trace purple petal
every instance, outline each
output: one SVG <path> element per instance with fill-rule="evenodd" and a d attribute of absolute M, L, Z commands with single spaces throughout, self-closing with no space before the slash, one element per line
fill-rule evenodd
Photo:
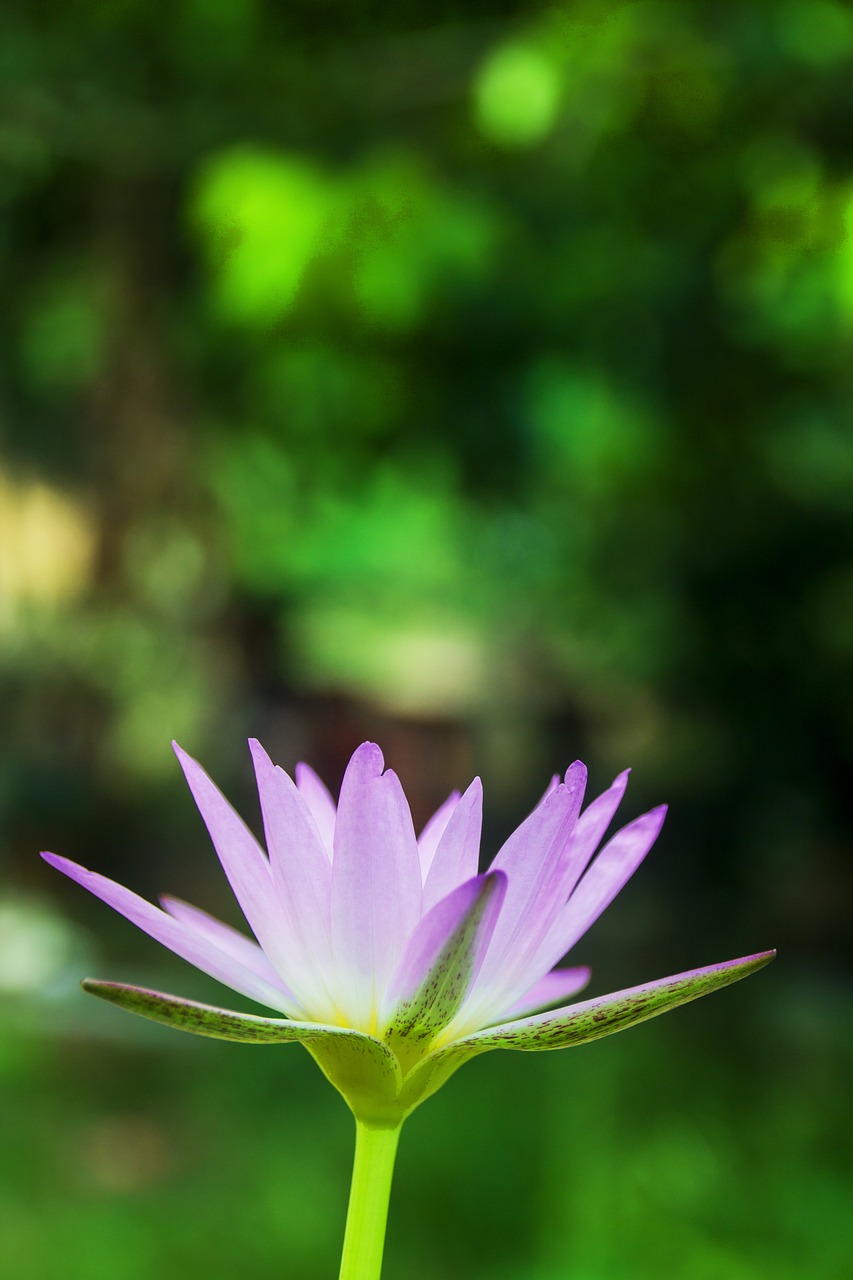
<path fill-rule="evenodd" d="M 552 902 L 551 921 L 555 919 L 588 865 L 612 819 L 624 794 L 630 770 L 625 770 L 618 776 L 607 790 L 590 803 L 579 816 L 569 837 L 564 856 L 559 866 L 559 876 L 547 890 Z M 535 973 L 541 973 L 545 967 L 534 960 L 533 973 L 529 975 L 531 981 Z M 571 775 L 567 772 L 567 783 Z"/>
<path fill-rule="evenodd" d="M 539 926 L 543 944 L 564 906 L 596 850 L 624 794 L 630 770 L 625 770 L 618 776 L 607 790 L 599 796 L 580 814 L 569 837 L 564 856 L 559 865 L 559 875 L 545 890 L 550 900 Z M 553 959 L 543 962 L 538 948 L 529 944 L 525 950 L 516 952 L 513 974 L 507 973 L 506 977 L 510 980 L 505 990 L 512 1001 L 564 955 L 565 950 Z"/>
<path fill-rule="evenodd" d="M 459 790 L 454 790 L 434 814 L 427 821 L 417 840 L 421 871 L 422 883 L 426 882 L 427 876 L 440 840 L 460 799 L 460 794 Z"/>
<path fill-rule="evenodd" d="M 591 974 L 589 967 L 556 968 L 537 981 L 505 1014 L 504 1020 L 519 1018 L 525 1015 L 552 1007 L 576 994 L 588 984 Z"/>
<path fill-rule="evenodd" d="M 389 1011 L 389 1042 L 406 1068 L 406 1058 L 420 1055 L 426 1042 L 435 1038 L 450 1022 L 462 1004 L 481 963 L 506 892 L 506 876 L 501 872 L 491 872 L 460 885 L 426 914 L 415 929 L 396 973 L 390 984 L 386 1004 Z"/>
<path fill-rule="evenodd" d="M 561 782 L 560 774 L 553 774 L 544 792 L 535 808 L 538 808 L 557 788 Z"/>
<path fill-rule="evenodd" d="M 276 985 L 260 976 L 201 933 L 156 907 L 118 883 L 52 853 L 43 853 L 42 857 L 51 865 L 91 892 L 156 940 L 202 971 L 235 990 L 270 1007 L 298 1016 L 302 1013 L 282 984 Z"/>
<path fill-rule="evenodd" d="M 455 888 L 477 875 L 482 824 L 482 783 L 476 777 L 456 804 L 440 839 L 425 882 L 422 909 L 426 912 Z"/>
<path fill-rule="evenodd" d="M 571 858 L 579 878 L 592 857 L 611 822 L 625 792 L 630 770 L 621 772 L 608 789 L 589 804 L 580 815 L 571 839 Z M 574 887 L 575 879 L 568 892 Z"/>
<path fill-rule="evenodd" d="M 448 1052 L 456 1048 L 483 1050 L 497 1048 L 539 1051 L 563 1048 L 609 1035 L 703 996 L 748 976 L 763 967 L 775 957 L 775 950 L 690 971 L 560 1009 L 536 1015 L 480 1031 L 448 1047 Z"/>
<path fill-rule="evenodd" d="M 282 927 L 283 910 L 267 857 L 245 824 L 202 768 L 177 745 L 172 744 L 226 875 L 249 925 L 276 969 L 291 978 L 294 965 L 293 948 Z"/>
<path fill-rule="evenodd" d="M 289 991 L 257 942 L 236 929 L 212 916 L 203 910 L 170 895 L 162 895 L 160 899 L 162 907 L 169 915 L 209 941 L 221 951 L 228 955 L 265 981 L 282 990 L 297 1004 L 294 995 Z"/>
<path fill-rule="evenodd" d="M 636 819 L 618 832 L 600 852 L 560 913 L 536 955 L 536 963 L 544 968 L 556 964 L 588 930 L 615 897 L 643 860 L 660 832 L 667 810 L 664 804 Z"/>
<path fill-rule="evenodd" d="M 295 773 L 297 787 L 308 805 L 320 835 L 325 850 L 330 860 L 332 856 L 336 813 L 336 807 L 330 791 L 311 767 L 301 762 L 296 765 Z"/>
<path fill-rule="evenodd" d="M 274 766 L 261 744 L 252 738 L 250 742 L 262 808 L 266 840 L 274 880 L 279 890 L 283 913 L 289 932 L 298 943 L 302 963 L 316 966 L 328 975 L 331 959 L 330 920 L 331 865 L 310 810 L 296 786 L 284 771 Z"/>
<path fill-rule="evenodd" d="M 508 875 L 508 888 L 505 902 L 477 984 L 478 989 L 504 985 L 523 965 L 530 952 L 538 946 L 565 899 L 560 890 L 560 883 L 565 874 L 568 843 L 580 809 L 586 777 L 585 767 L 577 761 L 568 774 L 571 785 L 560 784 L 508 839 L 494 860 L 491 868 L 503 870 Z M 542 966 L 541 973 L 550 966 Z"/>
<path fill-rule="evenodd" d="M 375 744 L 365 743 L 353 755 L 343 780 L 337 814 L 332 879 L 332 933 L 339 985 L 347 991 L 347 1014 L 355 1024 L 368 1028 L 376 1020 L 382 996 L 420 914 L 422 890 L 416 842 L 409 808 L 398 779 L 392 771 L 383 772 L 383 754 Z"/>

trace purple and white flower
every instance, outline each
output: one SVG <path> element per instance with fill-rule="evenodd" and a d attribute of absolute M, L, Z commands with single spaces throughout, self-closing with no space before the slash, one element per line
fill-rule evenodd
<path fill-rule="evenodd" d="M 293 782 L 254 740 L 251 745 L 263 815 L 266 852 L 200 766 L 176 746 L 175 751 L 253 939 L 195 907 L 167 896 L 159 909 L 124 887 L 52 853 L 43 857 L 190 963 L 243 995 L 283 1015 L 273 1018 L 225 1010 L 123 984 L 86 980 L 85 989 L 132 1011 L 199 1034 L 246 1042 L 303 1042 L 364 1124 L 395 1126 L 468 1058 L 491 1049 L 554 1050 L 611 1034 L 746 976 L 773 959 L 772 951 L 692 971 L 580 1003 L 567 1003 L 588 983 L 589 969 L 556 967 L 613 899 L 652 847 L 665 817 L 663 805 L 629 822 L 599 848 L 625 791 L 627 771 L 583 810 L 586 768 L 576 761 L 501 848 L 486 873 L 478 873 L 483 795 L 479 779 L 446 801 L 416 837 L 403 788 L 374 743 L 359 746 L 346 769 L 338 804 L 311 768 L 298 764 Z"/>

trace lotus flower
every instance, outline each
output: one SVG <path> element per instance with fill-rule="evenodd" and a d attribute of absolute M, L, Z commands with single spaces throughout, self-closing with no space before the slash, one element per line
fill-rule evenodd
<path fill-rule="evenodd" d="M 176 746 L 175 750 L 218 855 L 255 940 L 182 901 L 164 897 L 161 910 L 119 884 L 50 853 L 44 858 L 197 968 L 282 1016 L 267 1017 L 222 1009 L 128 985 L 86 980 L 85 989 L 133 1012 L 197 1034 L 258 1043 L 301 1041 L 346 1099 L 362 1127 L 393 1129 L 467 1059 L 491 1049 L 548 1050 L 579 1044 L 626 1028 L 744 977 L 770 961 L 773 951 L 703 968 L 579 1003 L 568 1003 L 590 978 L 586 967 L 556 968 L 638 867 L 660 832 L 666 809 L 659 807 L 625 825 L 596 853 L 626 789 L 627 771 L 582 811 L 587 771 L 579 761 L 551 785 L 540 803 L 501 848 L 486 874 L 478 874 L 483 793 L 479 780 L 447 800 L 416 837 L 402 786 L 372 742 L 358 747 L 347 767 L 337 805 L 312 769 L 298 765 L 295 784 L 253 740 L 251 746 L 263 814 L 266 852 L 200 766 Z"/>

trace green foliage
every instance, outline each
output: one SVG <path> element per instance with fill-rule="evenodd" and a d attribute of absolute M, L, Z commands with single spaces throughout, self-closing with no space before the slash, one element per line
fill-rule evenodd
<path fill-rule="evenodd" d="M 356 695 L 379 696 L 388 652 L 443 626 L 472 638 L 493 687 L 513 649 L 547 678 L 554 707 L 580 699 L 591 749 L 610 757 L 613 688 L 643 722 L 624 727 L 624 744 L 674 728 L 684 687 L 701 704 L 702 636 L 718 632 L 717 593 L 731 592 L 753 650 L 762 650 L 765 610 L 754 612 L 750 573 L 790 574 L 776 614 L 810 598 L 809 563 L 841 571 L 849 549 L 849 434 L 843 389 L 853 303 L 849 210 L 853 180 L 835 111 L 850 23 L 841 5 L 745 5 L 713 24 L 699 5 L 576 3 L 530 10 L 503 28 L 419 24 L 417 12 L 362 23 L 337 6 L 332 31 L 298 8 L 280 16 L 261 6 L 181 4 L 165 23 L 131 0 L 120 8 L 92 6 L 87 42 L 62 21 L 5 16 L 6 38 L 55 104 L 68 84 L 86 84 L 65 116 L 17 111 L 7 209 L 8 465 L 77 476 L 109 552 L 99 559 L 107 601 L 145 613 L 150 605 L 136 562 L 140 533 L 165 503 L 177 539 L 201 548 L 212 624 L 233 595 L 261 598 L 276 617 L 298 679 L 337 683 Z M 732 740 L 740 737 L 744 687 L 721 635 L 714 646 L 734 696 L 723 716 Z M 24 91 L 10 56 L 2 83 L 13 104 Z M 811 553 L 791 572 L 791 548 L 807 539 Z M 827 705 L 823 730 L 840 732 Z M 790 660 L 776 675 L 797 682 Z M 486 705 L 473 687 L 466 708 Z M 65 635 L 89 623 L 63 620 Z"/>

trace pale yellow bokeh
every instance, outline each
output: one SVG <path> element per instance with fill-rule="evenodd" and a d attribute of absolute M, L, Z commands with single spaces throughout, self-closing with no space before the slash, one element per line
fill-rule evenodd
<path fill-rule="evenodd" d="M 82 593 L 90 580 L 95 542 L 94 522 L 84 503 L 37 479 L 15 479 L 0 469 L 0 627 L 12 627 L 25 608 L 32 605 L 54 607 L 65 603 Z"/>
<path fill-rule="evenodd" d="M 432 717 L 470 712 L 485 704 L 494 675 L 486 644 L 475 631 L 447 618 L 441 629 L 412 621 L 397 627 L 372 619 L 360 610 L 327 604 L 307 611 L 293 631 L 300 676 L 306 685 L 337 690 L 367 698 L 395 714 Z"/>

